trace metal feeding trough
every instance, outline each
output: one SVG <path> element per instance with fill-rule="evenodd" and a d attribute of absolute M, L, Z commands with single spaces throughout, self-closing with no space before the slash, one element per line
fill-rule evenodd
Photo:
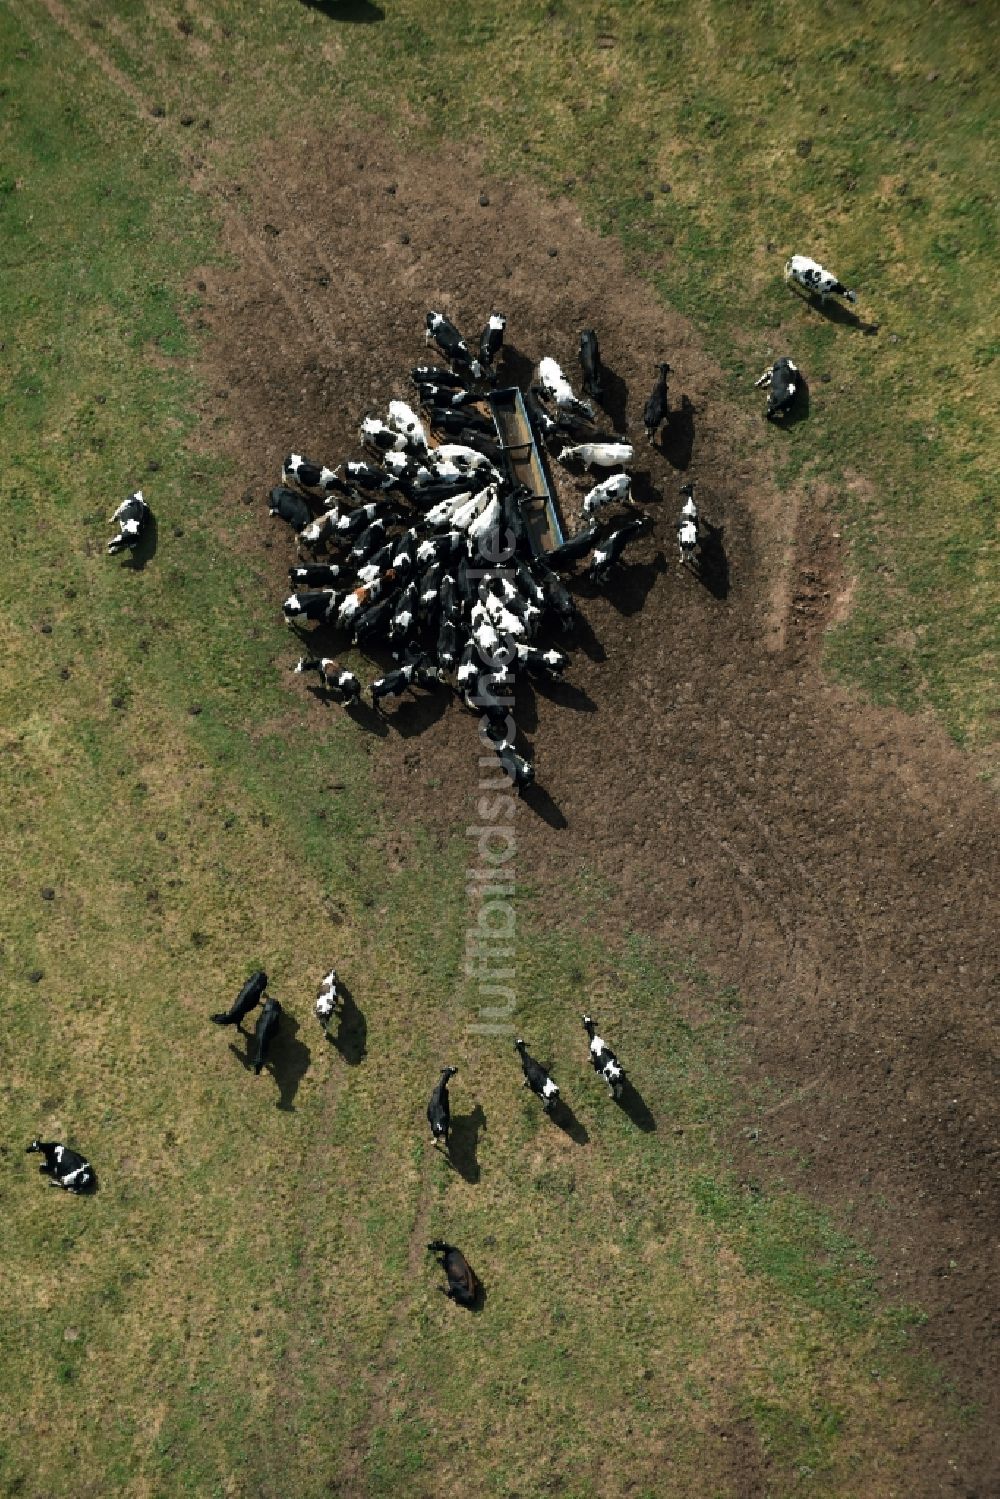
<path fill-rule="evenodd" d="M 504 465 L 511 483 L 524 487 L 530 494 L 521 502 L 521 510 L 534 554 L 538 559 L 562 544 L 565 538 L 556 502 L 535 439 L 521 391 L 516 386 L 491 392 L 488 398 L 497 432 Z"/>

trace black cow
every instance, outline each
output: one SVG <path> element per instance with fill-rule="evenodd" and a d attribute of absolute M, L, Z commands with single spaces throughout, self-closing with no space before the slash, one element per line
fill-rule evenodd
<path fill-rule="evenodd" d="M 626 545 L 649 530 L 652 524 L 651 518 L 647 515 L 643 514 L 628 522 L 611 533 L 599 547 L 595 549 L 588 571 L 589 578 L 596 583 L 602 583 L 606 581 L 612 569 L 618 562 Z"/>
<path fill-rule="evenodd" d="M 768 403 L 765 415 L 767 420 L 773 421 L 790 411 L 802 384 L 798 368 L 790 358 L 782 357 L 774 362 L 755 383 L 755 388 L 767 387 L 768 391 Z"/>
<path fill-rule="evenodd" d="M 583 373 L 583 387 L 584 393 L 599 402 L 603 395 L 603 370 L 596 331 L 592 329 L 584 329 L 580 335 L 580 360 Z"/>
<path fill-rule="evenodd" d="M 264 1003 L 261 1013 L 256 1022 L 254 1036 L 255 1043 L 252 1061 L 252 1067 L 255 1075 L 259 1075 L 265 1063 L 272 1039 L 278 1028 L 282 1007 L 277 1000 L 269 996 Z"/>
<path fill-rule="evenodd" d="M 267 974 L 262 970 L 254 972 L 243 986 L 229 1010 L 212 1014 L 209 1018 L 218 1025 L 234 1025 L 239 1026 L 245 1016 L 259 1004 L 266 990 L 268 981 Z"/>
<path fill-rule="evenodd" d="M 277 516 L 288 523 L 297 534 L 302 531 L 313 521 L 313 512 L 302 495 L 287 487 L 277 486 L 270 491 L 268 506 L 270 516 Z"/>
<path fill-rule="evenodd" d="M 655 437 L 657 430 L 666 418 L 668 407 L 667 376 L 671 371 L 670 365 L 662 361 L 658 366 L 658 374 L 656 382 L 644 406 L 643 421 L 647 439 L 651 444 Z"/>
<path fill-rule="evenodd" d="M 427 1245 L 427 1251 L 441 1255 L 438 1262 L 446 1274 L 448 1282 L 447 1288 L 441 1287 L 442 1292 L 462 1306 L 470 1307 L 475 1304 L 480 1290 L 480 1282 L 469 1264 L 460 1250 L 442 1240 L 434 1240 Z"/>
<path fill-rule="evenodd" d="M 447 1149 L 449 1143 L 450 1121 L 450 1106 L 447 1086 L 451 1077 L 456 1074 L 458 1069 L 453 1066 L 448 1066 L 443 1069 L 439 1080 L 432 1092 L 427 1109 L 427 1118 L 431 1129 L 432 1143 L 443 1140 Z"/>
<path fill-rule="evenodd" d="M 334 564 L 310 564 L 289 567 L 289 579 L 294 588 L 316 589 L 334 585 L 341 573 L 341 566 Z"/>

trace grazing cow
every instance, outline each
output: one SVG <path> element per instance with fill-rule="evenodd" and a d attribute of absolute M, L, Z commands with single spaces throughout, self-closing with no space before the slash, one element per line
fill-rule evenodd
<path fill-rule="evenodd" d="M 680 564 L 692 560 L 699 542 L 699 521 L 698 512 L 694 499 L 694 483 L 690 482 L 680 487 L 680 493 L 686 497 L 677 530 Z"/>
<path fill-rule="evenodd" d="M 405 437 L 411 449 L 425 456 L 428 450 L 427 434 L 419 418 L 409 405 L 401 400 L 396 399 L 389 402 L 387 416 L 388 426 Z"/>
<path fill-rule="evenodd" d="M 416 581 L 411 581 L 402 591 L 393 613 L 389 631 L 389 638 L 391 642 L 402 643 L 412 635 L 416 624 L 419 602 L 419 591 Z"/>
<path fill-rule="evenodd" d="M 592 488 L 584 499 L 581 509 L 581 518 L 592 517 L 600 510 L 610 504 L 617 503 L 627 504 L 631 499 L 629 474 L 612 475 Z"/>
<path fill-rule="evenodd" d="M 408 439 L 403 433 L 395 430 L 377 418 L 367 416 L 361 423 L 360 434 L 362 443 L 374 453 L 382 455 L 391 451 L 403 452 L 407 449 Z"/>
<path fill-rule="evenodd" d="M 484 370 L 491 369 L 502 346 L 506 322 L 505 315 L 493 313 L 481 333 L 479 343 L 479 363 Z"/>
<path fill-rule="evenodd" d="M 613 531 L 594 552 L 588 571 L 588 575 L 591 581 L 599 584 L 606 581 L 612 569 L 618 562 L 626 545 L 649 530 L 652 524 L 651 518 L 646 514 L 639 516 Z"/>
<path fill-rule="evenodd" d="M 319 673 L 322 686 L 335 700 L 349 706 L 359 703 L 361 698 L 361 683 L 355 674 L 348 670 L 342 669 L 333 658 L 309 658 L 301 657 L 293 670 L 299 674 L 315 671 Z"/>
<path fill-rule="evenodd" d="M 54 1142 L 44 1142 L 36 1138 L 26 1149 L 26 1153 L 42 1153 L 45 1163 L 39 1166 L 39 1173 L 49 1176 L 51 1185 L 59 1186 L 72 1193 L 79 1194 L 89 1191 L 96 1183 L 96 1176 L 90 1163 L 79 1153 L 60 1143 Z"/>
<path fill-rule="evenodd" d="M 471 541 L 481 544 L 491 531 L 495 530 L 499 522 L 501 511 L 500 501 L 495 487 L 491 486 L 481 493 L 487 498 L 481 510 L 476 514 L 467 528 L 467 533 Z"/>
<path fill-rule="evenodd" d="M 240 1025 L 244 1017 L 259 1004 L 266 990 L 268 981 L 266 973 L 260 969 L 251 975 L 241 989 L 229 1010 L 212 1014 L 209 1018 L 218 1025 Z"/>
<path fill-rule="evenodd" d="M 480 1282 L 460 1250 L 440 1239 L 430 1242 L 427 1246 L 428 1251 L 440 1255 L 438 1262 L 440 1267 L 445 1271 L 448 1282 L 447 1288 L 441 1287 L 441 1292 L 463 1306 L 470 1307 L 475 1304 L 480 1290 Z"/>
<path fill-rule="evenodd" d="M 634 450 L 631 444 L 608 441 L 599 441 L 564 447 L 558 456 L 558 461 L 564 464 L 568 460 L 578 461 L 588 470 L 593 466 L 602 468 L 625 467 L 633 461 Z"/>
<path fill-rule="evenodd" d="M 278 517 L 288 523 L 296 533 L 301 533 L 313 520 L 313 512 L 300 493 L 283 486 L 277 486 L 270 491 L 268 506 L 269 514 Z"/>
<path fill-rule="evenodd" d="M 594 547 L 599 527 L 595 524 L 578 533 L 545 554 L 545 562 L 551 569 L 566 570 L 572 568 L 575 562 L 587 554 Z"/>
<path fill-rule="evenodd" d="M 107 543 L 107 555 L 114 555 L 126 548 L 132 552 L 148 529 L 152 519 L 152 512 L 144 498 L 141 490 L 134 492 L 120 505 L 109 519 L 109 523 L 117 522 L 119 526 L 119 534 Z"/>
<path fill-rule="evenodd" d="M 289 567 L 289 581 L 294 586 L 309 589 L 316 589 L 326 587 L 333 587 L 340 575 L 341 569 L 338 565 L 324 564 L 312 564 Z"/>
<path fill-rule="evenodd" d="M 371 605 L 354 616 L 351 632 L 351 639 L 356 644 L 360 644 L 367 640 L 373 640 L 386 633 L 391 622 L 395 599 L 395 595 L 380 602 Z"/>
<path fill-rule="evenodd" d="M 371 492 L 388 490 L 393 487 L 397 476 L 383 468 L 363 461 L 347 461 L 344 467 L 349 484 L 360 490 Z"/>
<path fill-rule="evenodd" d="M 613 1098 L 617 1101 L 621 1097 L 625 1083 L 625 1075 L 615 1055 L 596 1031 L 595 1022 L 588 1014 L 582 1017 L 584 1027 L 590 1039 L 589 1050 L 591 1062 L 595 1070 L 605 1081 Z"/>
<path fill-rule="evenodd" d="M 662 361 L 658 366 L 658 374 L 657 379 L 644 407 L 643 420 L 647 441 L 652 443 L 659 427 L 666 420 L 668 408 L 667 376 L 671 371 L 671 365 Z"/>
<path fill-rule="evenodd" d="M 328 622 L 337 603 L 337 596 L 331 589 L 319 591 L 304 591 L 293 594 L 286 599 L 282 606 L 286 623 L 290 625 L 302 620 Z"/>
<path fill-rule="evenodd" d="M 436 1144 L 439 1140 L 443 1140 L 447 1149 L 449 1143 L 450 1121 L 450 1105 L 447 1085 L 451 1077 L 456 1074 L 458 1069 L 453 1066 L 448 1066 L 443 1069 L 439 1080 L 432 1092 L 427 1108 L 427 1117 L 431 1131 L 432 1143 Z"/>
<path fill-rule="evenodd" d="M 576 619 L 576 607 L 570 594 L 555 573 L 536 564 L 536 568 L 543 586 L 546 605 L 554 612 L 564 630 L 571 628 Z"/>
<path fill-rule="evenodd" d="M 342 996 L 338 987 L 337 974 L 335 968 L 323 977 L 314 1009 L 316 1016 L 322 1025 L 325 1037 L 329 1034 L 330 1022 L 337 1013 L 342 1001 Z"/>
<path fill-rule="evenodd" d="M 343 482 L 334 471 L 323 465 L 314 463 L 299 454 L 292 453 L 285 458 L 282 467 L 282 484 L 293 482 L 306 492 L 321 498 L 337 490 L 343 490 Z"/>
<path fill-rule="evenodd" d="M 782 357 L 769 366 L 755 383 L 755 388 L 767 387 L 768 391 L 768 403 L 765 415 L 766 419 L 773 421 L 790 411 L 800 387 L 800 381 L 796 378 L 799 374 L 798 368 L 790 358 Z"/>
<path fill-rule="evenodd" d="M 525 407 L 532 425 L 536 432 L 547 441 L 554 439 L 562 429 L 558 421 L 548 413 L 539 399 L 540 387 L 533 385 L 522 393 Z"/>
<path fill-rule="evenodd" d="M 540 361 L 538 368 L 539 384 L 544 395 L 557 406 L 560 412 L 576 420 L 591 424 L 595 421 L 594 407 L 588 402 L 581 400 L 576 396 L 557 361 L 547 356 Z"/>
<path fill-rule="evenodd" d="M 473 367 L 472 355 L 468 345 L 457 328 L 442 312 L 428 311 L 426 315 L 426 326 L 425 341 L 429 343 L 433 341 L 451 365 L 457 364 L 467 367 Z"/>
<path fill-rule="evenodd" d="M 265 1063 L 272 1039 L 278 1028 L 282 1007 L 277 1000 L 269 996 L 265 1001 L 261 1013 L 256 1022 L 254 1036 L 255 1041 L 252 1064 L 255 1075 L 259 1075 Z"/>
<path fill-rule="evenodd" d="M 834 275 L 809 257 L 800 255 L 794 255 L 786 261 L 784 268 L 784 278 L 787 284 L 795 283 L 811 294 L 819 296 L 822 306 L 830 295 L 840 295 L 853 304 L 857 301 L 856 293 L 848 288 Z"/>
<path fill-rule="evenodd" d="M 495 427 L 490 420 L 467 408 L 434 405 L 429 410 L 428 416 L 431 426 L 461 441 L 463 445 L 474 445 L 478 437 L 487 435 L 495 431 Z"/>
<path fill-rule="evenodd" d="M 385 544 L 387 525 L 386 519 L 378 515 L 369 525 L 362 530 L 348 554 L 348 561 L 358 567 L 380 547 Z"/>
<path fill-rule="evenodd" d="M 497 751 L 500 768 L 512 783 L 516 790 L 521 791 L 531 786 L 535 780 L 535 773 L 533 765 L 523 757 L 519 755 L 509 743 L 504 742 Z"/>
<path fill-rule="evenodd" d="M 389 672 L 372 682 L 370 689 L 373 707 L 377 708 L 383 699 L 400 696 L 413 685 L 417 667 L 411 663 Z"/>
<path fill-rule="evenodd" d="M 429 384 L 436 384 L 453 388 L 467 388 L 467 375 L 436 365 L 423 365 L 412 368 L 410 372 L 411 379 L 419 386 Z"/>
<path fill-rule="evenodd" d="M 583 385 L 584 393 L 595 401 L 600 402 L 603 396 L 603 370 L 596 331 L 592 329 L 584 329 L 580 335 L 580 360 L 583 373 Z"/>
<path fill-rule="evenodd" d="M 297 534 L 297 545 L 314 553 L 327 543 L 338 539 L 338 526 L 342 518 L 337 510 L 332 509 L 307 525 Z"/>
<path fill-rule="evenodd" d="M 559 1097 L 559 1088 L 547 1071 L 545 1067 L 527 1053 L 524 1040 L 518 1037 L 513 1044 L 520 1055 L 524 1079 L 523 1086 L 527 1086 L 541 1099 L 543 1108 L 548 1114 L 552 1111 Z"/>
<path fill-rule="evenodd" d="M 443 672 L 449 672 L 454 668 L 458 654 L 458 630 L 454 619 L 442 616 L 435 649 L 435 655 L 438 666 Z"/>
<path fill-rule="evenodd" d="M 498 479 L 499 475 L 486 455 L 471 446 L 456 443 L 452 444 L 440 444 L 432 454 L 435 470 L 440 473 L 445 465 L 453 465 L 460 471 L 486 471 L 491 479 Z"/>
<path fill-rule="evenodd" d="M 384 502 L 373 501 L 357 507 L 335 518 L 335 529 L 337 540 L 345 542 L 354 538 L 361 533 L 377 519 L 386 519 L 391 512 L 391 508 Z"/>
<path fill-rule="evenodd" d="M 553 647 L 545 650 L 521 644 L 517 644 L 516 664 L 526 670 L 532 675 L 549 678 L 562 676 L 569 662 L 569 657 Z"/>

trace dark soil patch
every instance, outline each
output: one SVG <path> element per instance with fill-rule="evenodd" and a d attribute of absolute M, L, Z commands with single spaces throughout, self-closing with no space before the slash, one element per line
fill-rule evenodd
<path fill-rule="evenodd" d="M 474 336 L 492 309 L 506 313 L 511 344 L 529 360 L 552 353 L 576 382 L 579 330 L 596 327 L 645 480 L 656 524 L 608 594 L 587 596 L 566 692 L 533 691 L 517 717 L 529 727 L 540 788 L 519 810 L 517 869 L 540 889 L 571 890 L 583 867 L 598 870 L 614 893 L 585 918 L 612 933 L 628 927 L 685 948 L 745 996 L 746 1105 L 734 1145 L 755 1177 L 791 1182 L 832 1207 L 877 1249 L 889 1294 L 928 1311 L 922 1342 L 968 1399 L 989 1410 L 998 1386 L 990 1254 L 997 1218 L 990 997 L 996 983 L 997 813 L 992 796 L 935 723 L 866 708 L 823 679 L 817 661 L 823 631 L 845 599 L 836 523 L 827 497 L 779 494 L 760 443 L 761 401 L 752 389 L 739 410 L 723 403 L 721 376 L 689 325 L 629 274 L 616 245 L 584 230 L 573 207 L 484 176 L 472 157 L 411 158 L 367 132 L 288 147 L 245 186 L 251 234 L 233 241 L 240 271 L 203 271 L 223 401 L 204 414 L 223 418 L 241 462 L 231 504 L 249 483 L 262 514 L 255 561 L 279 608 L 293 546 L 263 501 L 288 450 L 329 462 L 357 455 L 360 418 L 410 391 L 406 371 L 421 359 L 425 311 L 439 306 Z M 424 723 L 418 740 L 393 728 L 371 748 L 387 804 L 440 835 L 462 830 L 472 814 L 478 781 L 476 722 L 454 702 Z M 997 1470 L 989 1420 L 962 1434 L 930 1434 L 912 1469 L 909 1494 L 987 1492 Z M 703 579 L 676 567 L 677 485 L 695 477 L 701 509 L 717 530 Z M 676 444 L 644 445 L 641 408 L 661 358 L 670 359 L 672 403 L 686 399 Z M 571 926 L 585 913 L 557 899 L 547 918 Z M 303 694 L 303 711 L 323 723 L 323 708 Z M 754 1089 L 767 1081 L 772 1103 L 754 1103 Z M 587 486 L 560 479 L 564 501 Z"/>

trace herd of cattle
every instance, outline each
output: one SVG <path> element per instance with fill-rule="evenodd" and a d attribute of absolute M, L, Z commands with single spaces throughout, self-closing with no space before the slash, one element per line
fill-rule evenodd
<path fill-rule="evenodd" d="M 334 626 L 354 645 L 382 641 L 402 664 L 370 684 L 373 707 L 414 687 L 431 688 L 452 676 L 465 705 L 480 712 L 503 771 L 519 789 L 533 782 L 533 767 L 516 752 L 510 706 L 516 672 L 558 678 L 569 663 L 564 651 L 536 643 L 545 626 L 568 632 L 577 609 L 561 577 L 589 554 L 589 580 L 606 584 L 629 544 L 650 530 L 651 517 L 634 509 L 628 472 L 633 445 L 597 431 L 595 404 L 603 398 L 602 369 L 596 332 L 588 328 L 579 335 L 583 396 L 577 396 L 555 359 L 543 358 L 524 400 L 536 441 L 559 463 L 610 471 L 582 500 L 579 531 L 543 554 L 532 543 L 520 509 L 528 495 L 513 479 L 482 403 L 495 383 L 506 319 L 492 313 L 474 351 L 442 312 L 427 313 L 426 334 L 445 362 L 411 370 L 424 420 L 403 400 L 390 401 L 386 421 L 366 417 L 360 431 L 367 456 L 334 470 L 293 453 L 283 462 L 282 483 L 270 493 L 269 512 L 288 522 L 311 561 L 289 569 L 296 590 L 283 604 L 288 624 Z M 210 1015 L 215 1024 L 238 1026 L 259 1005 L 248 1065 L 259 1076 L 281 1023 L 282 1007 L 267 991 L 267 974 L 258 970 L 244 984 L 229 1010 Z M 54 1184 L 79 1195 L 94 1190 L 97 1176 L 86 1158 L 62 1143 L 34 1139 L 26 1151 L 44 1156 L 39 1170 Z M 442 1239 L 429 1243 L 448 1279 L 446 1294 L 467 1307 L 478 1303 L 482 1286 L 460 1250 Z M 803 385 L 796 364 L 786 356 L 775 361 L 755 383 L 768 389 L 767 420 L 790 414 Z M 853 303 L 857 296 L 814 260 L 796 254 L 785 263 L 784 278 L 824 302 L 835 294 Z M 120 531 L 108 544 L 108 553 L 138 549 L 154 520 L 141 491 L 134 492 L 112 514 Z M 362 701 L 359 678 L 327 656 L 301 657 L 294 670 L 317 673 L 328 696 L 350 707 Z M 624 1071 L 589 1015 L 582 1016 L 592 1065 L 619 1103 L 627 1087 Z M 450 1145 L 449 1084 L 457 1068 L 444 1068 L 426 1106 L 433 1144 Z M 524 1080 L 550 1115 L 559 1107 L 560 1087 L 517 1037 Z M 700 527 L 693 484 L 687 483 L 677 527 L 678 560 L 689 563 L 698 551 Z M 649 442 L 668 418 L 668 363 L 662 362 L 642 415 Z M 342 1008 L 343 993 L 333 969 L 323 978 L 314 1010 L 325 1030 Z"/>

